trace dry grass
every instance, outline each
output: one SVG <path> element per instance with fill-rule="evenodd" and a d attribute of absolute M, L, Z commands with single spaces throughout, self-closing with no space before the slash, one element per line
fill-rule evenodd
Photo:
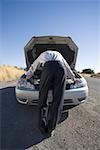
<path fill-rule="evenodd" d="M 81 73 L 84 77 L 85 76 L 90 77 L 91 75 L 92 74 Z"/>
<path fill-rule="evenodd" d="M 80 73 L 84 76 L 90 77 L 99 78 L 100 80 L 100 73 L 92 74 Z"/>
<path fill-rule="evenodd" d="M 18 79 L 24 72 L 24 70 L 22 69 L 17 68 L 12 66 L 4 65 L 2 66 L 0 66 L 0 82 L 5 81 L 12 81 Z"/>
<path fill-rule="evenodd" d="M 100 78 L 100 71 L 99 73 L 91 75 L 91 77 Z"/>

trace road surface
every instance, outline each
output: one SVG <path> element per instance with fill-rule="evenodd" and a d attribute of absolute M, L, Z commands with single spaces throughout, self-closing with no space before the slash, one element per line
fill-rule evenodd
<path fill-rule="evenodd" d="M 54 136 L 48 138 L 43 136 L 40 132 L 37 127 L 38 119 L 38 112 L 36 107 L 32 106 L 28 106 L 19 104 L 16 100 L 14 87 L 7 87 L 3 89 L 0 90 L 0 98 L 1 106 L 0 104 L 1 124 L 1 149 L 4 150 L 26 150 L 24 149 L 31 150 L 100 150 L 100 79 L 90 78 L 92 77 L 86 77 L 87 83 L 88 81 L 89 90 L 89 94 L 88 101 L 70 110 L 68 118 L 63 121 L 59 124 L 57 126 L 55 130 Z M 66 115 L 65 113 L 65 117 L 66 119 Z"/>

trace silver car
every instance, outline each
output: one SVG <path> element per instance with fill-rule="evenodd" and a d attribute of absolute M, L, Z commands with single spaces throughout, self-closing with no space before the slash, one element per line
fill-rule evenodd
<path fill-rule="evenodd" d="M 88 88 L 87 83 L 83 76 L 78 73 L 75 69 L 76 60 L 78 51 L 78 47 L 76 45 L 70 37 L 51 36 L 40 36 L 38 37 L 32 37 L 31 39 L 27 44 L 24 49 L 25 55 L 26 60 L 27 70 L 34 61 L 42 52 L 47 50 L 47 49 L 59 51 L 66 60 L 70 66 L 74 73 L 76 78 L 80 82 L 75 83 L 69 78 L 66 79 L 66 88 L 64 93 L 64 97 L 63 110 L 65 111 L 82 103 L 86 101 L 87 100 L 88 92 Z M 38 104 L 39 92 L 39 86 L 41 74 L 42 67 L 40 66 L 36 71 L 34 76 L 27 81 L 24 77 L 24 74 L 19 78 L 15 89 L 16 93 L 16 97 L 18 102 L 23 104 L 36 105 Z M 48 94 L 47 105 L 51 104 L 52 100 L 52 90 L 50 90 Z"/>

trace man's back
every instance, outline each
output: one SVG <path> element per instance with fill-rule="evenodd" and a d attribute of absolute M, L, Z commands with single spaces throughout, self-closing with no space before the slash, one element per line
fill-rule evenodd
<path fill-rule="evenodd" d="M 40 54 L 40 55 L 33 63 L 29 69 L 26 75 L 27 75 L 27 78 L 30 78 L 34 73 L 39 65 L 42 64 L 43 67 L 45 63 L 49 61 L 59 61 L 65 69 L 66 75 L 67 75 L 73 79 L 74 81 L 75 77 L 73 73 L 70 68 L 70 67 L 66 61 L 61 54 L 57 51 L 48 50 L 44 52 Z"/>

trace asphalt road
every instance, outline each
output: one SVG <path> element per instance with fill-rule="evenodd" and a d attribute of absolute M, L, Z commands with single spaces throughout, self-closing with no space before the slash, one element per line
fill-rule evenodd
<path fill-rule="evenodd" d="M 0 104 L 1 128 L 1 141 L 1 150 L 22 150 L 26 149 L 35 150 L 100 150 L 100 79 L 90 78 L 91 77 L 86 77 L 87 83 L 88 81 L 89 90 L 89 94 L 88 101 L 74 108 L 69 111 L 69 115 L 67 119 L 64 119 L 68 116 L 64 113 L 63 120 L 60 124 L 58 124 L 55 130 L 54 136 L 47 138 L 48 137 L 42 135 L 39 130 L 37 126 L 38 120 L 38 111 L 36 107 L 32 106 L 28 106 L 19 104 L 16 100 L 14 87 L 7 87 L 3 89 L 0 89 L 0 100 L 1 106 Z M 27 148 L 30 147 L 32 148 Z"/>

